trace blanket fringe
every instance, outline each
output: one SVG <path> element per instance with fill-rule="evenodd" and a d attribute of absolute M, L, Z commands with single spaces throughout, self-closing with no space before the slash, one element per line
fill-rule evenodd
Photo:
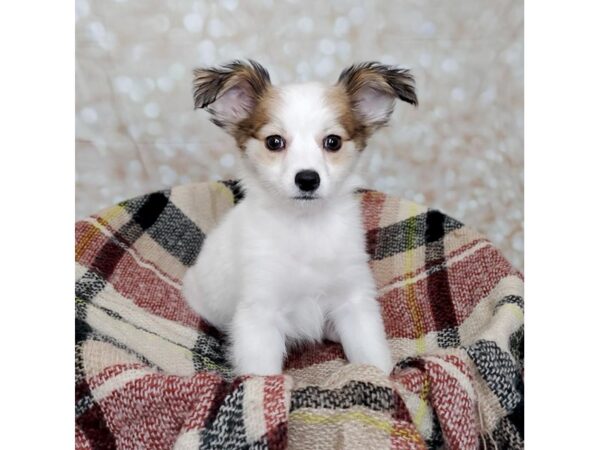
<path fill-rule="evenodd" d="M 480 435 L 482 439 L 483 443 L 484 450 L 487 450 L 487 439 L 493 444 L 494 450 L 498 450 L 497 444 L 493 436 L 493 433 L 487 430 L 484 423 L 482 411 L 481 407 L 481 403 L 478 398 L 477 403 L 477 409 L 480 428 Z"/>

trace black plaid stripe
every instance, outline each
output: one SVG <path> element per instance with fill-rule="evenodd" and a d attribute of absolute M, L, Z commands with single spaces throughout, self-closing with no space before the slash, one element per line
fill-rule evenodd
<path fill-rule="evenodd" d="M 398 253 L 405 252 L 419 247 L 428 242 L 439 239 L 446 234 L 463 226 L 463 224 L 456 220 L 434 210 L 408 218 L 408 219 L 384 227 L 369 231 L 369 234 L 374 234 L 376 237 L 376 243 L 371 251 L 371 258 L 374 260 L 380 260 Z M 437 232 L 433 234 L 426 232 L 428 216 L 442 217 L 440 233 Z"/>
<path fill-rule="evenodd" d="M 525 439 L 524 438 L 524 402 L 525 398 L 524 391 L 524 382 L 522 377 L 518 375 L 517 384 L 517 390 L 522 394 L 521 399 L 517 405 L 512 412 L 508 415 L 506 419 L 510 422 L 518 434 L 521 440 Z"/>
<path fill-rule="evenodd" d="M 175 205 L 169 199 L 170 191 L 161 191 L 147 196 L 124 202 L 121 205 L 132 214 L 134 223 L 147 233 L 169 253 L 180 260 L 185 266 L 190 266 L 195 262 L 205 236 L 195 223 L 190 219 Z M 135 225 L 127 224 L 125 232 L 131 232 L 135 235 Z"/>
<path fill-rule="evenodd" d="M 141 215 L 144 216 L 148 215 L 149 211 L 153 209 L 161 209 L 160 203 L 164 205 L 170 196 L 171 191 L 170 189 L 166 189 L 136 197 L 120 202 L 119 205 L 124 208 L 133 215 L 141 210 Z"/>
<path fill-rule="evenodd" d="M 440 348 L 456 348 L 460 346 L 460 336 L 458 327 L 452 327 L 450 328 L 445 328 L 437 333 L 437 343 Z"/>
<path fill-rule="evenodd" d="M 201 229 L 175 205 L 169 199 L 171 190 L 164 190 L 145 196 L 138 197 L 121 203 L 122 207 L 132 214 L 133 220 L 121 228 L 116 234 L 124 238 L 130 245 L 145 232 L 164 248 L 168 252 L 187 266 L 193 265 L 200 251 L 205 236 Z M 231 190 L 237 203 L 244 196 L 238 181 L 227 181 L 222 183 Z"/>
<path fill-rule="evenodd" d="M 143 355 L 134 350 L 128 346 L 112 337 L 99 332 L 94 330 L 87 335 L 86 341 L 94 341 L 107 343 L 114 347 L 125 351 L 135 356 L 142 363 L 148 366 L 148 367 L 160 370 L 158 366 Z"/>
<path fill-rule="evenodd" d="M 76 396 L 77 400 L 76 407 L 76 416 L 75 420 L 76 424 L 86 437 L 94 449 L 116 449 L 116 440 L 108 426 L 101 408 L 94 400 L 90 388 L 85 379 L 76 384 Z"/>
<path fill-rule="evenodd" d="M 496 305 L 494 309 L 494 313 L 502 306 L 506 304 L 514 304 L 521 308 L 522 309 L 524 309 L 524 301 L 522 296 L 514 295 L 508 295 L 504 297 L 503 297 Z"/>
<path fill-rule="evenodd" d="M 524 449 L 524 437 L 517 427 L 506 417 L 498 421 L 498 424 L 492 433 L 493 442 L 488 436 L 485 436 L 486 444 L 486 448 L 494 448 L 510 450 L 519 450 Z"/>
<path fill-rule="evenodd" d="M 92 396 L 86 379 L 82 379 L 79 383 L 80 383 L 80 391 L 78 394 L 75 405 L 75 417 L 78 417 L 82 415 L 87 411 L 97 405 Z M 84 390 L 87 389 L 87 392 Z"/>
<path fill-rule="evenodd" d="M 263 436 L 262 438 L 248 446 L 248 450 L 272 450 L 269 446 L 269 444 L 267 436 Z"/>
<path fill-rule="evenodd" d="M 83 344 L 89 337 L 92 333 L 92 329 L 86 321 L 88 302 L 104 288 L 105 282 L 100 278 L 98 274 L 88 271 L 76 282 L 75 291 L 75 345 L 75 374 L 76 384 L 85 381 L 85 371 L 81 349 Z M 76 401 L 81 400 L 76 397 Z"/>
<path fill-rule="evenodd" d="M 173 203 L 169 202 L 165 207 L 160 215 L 152 226 L 148 228 L 147 233 L 168 252 L 177 258 L 186 266 L 191 266 L 195 261 L 200 251 L 205 235 L 196 225 L 193 221 L 186 216 L 180 209 L 176 207 Z"/>
<path fill-rule="evenodd" d="M 268 450 L 284 450 L 288 448 L 288 421 L 278 423 L 274 429 L 270 430 L 264 438 L 259 442 L 266 442 Z"/>
<path fill-rule="evenodd" d="M 196 372 L 208 370 L 214 370 L 209 362 L 222 368 L 224 368 L 218 372 L 226 379 L 230 381 L 233 377 L 232 369 L 226 356 L 227 344 L 224 338 L 220 338 L 203 333 L 199 333 L 194 346 L 192 350 L 193 354 L 193 364 Z"/>
<path fill-rule="evenodd" d="M 130 220 L 125 224 L 118 230 L 113 233 L 114 237 L 127 248 L 129 247 L 142 236 L 144 232 L 144 228 L 138 223 L 134 220 Z"/>
<path fill-rule="evenodd" d="M 278 423 L 274 428 L 269 431 L 257 441 L 251 444 L 248 448 L 250 450 L 284 450 L 288 448 L 288 426 L 287 422 Z"/>
<path fill-rule="evenodd" d="M 75 284 L 75 297 L 88 302 L 90 301 L 106 287 L 106 280 L 97 273 L 88 270 Z"/>
<path fill-rule="evenodd" d="M 223 180 L 219 182 L 224 185 L 229 189 L 230 189 L 233 195 L 234 199 L 234 203 L 236 204 L 242 200 L 245 196 L 245 191 L 244 193 L 243 187 L 240 180 Z"/>
<path fill-rule="evenodd" d="M 82 344 L 85 342 L 92 330 L 88 323 L 82 319 L 76 316 L 75 323 L 75 379 L 77 384 L 85 378 L 85 370 L 84 366 L 83 357 L 81 353 Z"/>
<path fill-rule="evenodd" d="M 116 449 L 116 441 L 105 420 L 101 409 L 94 399 L 86 379 L 82 353 L 82 348 L 83 344 L 90 336 L 93 333 L 91 327 L 84 321 L 76 318 L 75 335 L 76 340 L 75 353 L 75 420 L 77 425 L 91 444 L 93 448 Z"/>
<path fill-rule="evenodd" d="M 224 399 L 219 405 L 214 418 L 201 433 L 201 439 L 200 448 L 208 450 L 211 449 L 217 450 L 226 449 L 247 449 L 248 445 L 243 416 L 243 398 L 245 393 L 243 384 L 238 384 Z"/>
<path fill-rule="evenodd" d="M 440 348 L 457 347 L 461 344 L 458 328 L 458 322 L 452 298 L 448 273 L 445 263 L 445 255 L 444 236 L 447 229 L 454 228 L 454 224 L 447 226 L 446 222 L 450 220 L 447 216 L 436 210 L 429 210 L 426 215 L 425 222 L 425 267 L 428 271 L 435 267 L 440 269 L 428 273 L 427 286 L 428 299 L 437 330 L 441 330 L 437 335 L 437 341 Z"/>
<path fill-rule="evenodd" d="M 524 326 L 521 326 L 518 330 L 511 335 L 509 340 L 510 350 L 512 355 L 519 364 L 520 369 L 523 370 L 524 360 Z"/>
<path fill-rule="evenodd" d="M 395 410 L 397 401 L 391 389 L 364 382 L 352 381 L 338 389 L 326 389 L 315 386 L 309 386 L 292 392 L 290 412 L 302 408 L 348 409 L 354 406 L 364 406 L 377 411 L 391 411 Z"/>
<path fill-rule="evenodd" d="M 479 340 L 465 349 L 475 364 L 480 374 L 488 386 L 498 399 L 502 407 L 508 412 L 512 412 L 522 400 L 523 396 L 523 392 L 520 385 L 520 377 L 516 367 L 510 355 L 503 351 L 495 342 L 487 340 Z"/>
<path fill-rule="evenodd" d="M 445 448 L 443 435 L 440 424 L 439 419 L 433 408 L 431 408 L 432 416 L 432 430 L 430 436 L 426 440 L 426 444 L 428 449 L 436 450 Z"/>

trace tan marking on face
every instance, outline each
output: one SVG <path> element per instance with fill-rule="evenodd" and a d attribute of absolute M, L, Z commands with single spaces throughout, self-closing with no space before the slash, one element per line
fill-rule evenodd
<path fill-rule="evenodd" d="M 247 118 L 238 123 L 233 131 L 233 135 L 239 148 L 244 151 L 246 142 L 251 138 L 261 140 L 265 137 L 259 136 L 259 131 L 273 119 L 269 111 L 273 111 L 275 105 L 280 99 L 279 93 L 276 87 L 269 86 L 257 100 L 257 104 Z"/>
<path fill-rule="evenodd" d="M 283 136 L 283 132 L 279 127 L 273 126 L 272 118 L 270 115 L 266 124 L 259 129 L 253 137 L 258 141 L 257 144 L 259 151 L 253 153 L 253 158 L 261 164 L 266 165 L 273 165 L 280 162 L 286 151 L 285 149 L 278 151 L 271 151 L 266 147 L 265 142 L 266 137 L 273 135 L 279 135 Z M 286 146 L 290 144 L 286 141 Z"/>
<path fill-rule="evenodd" d="M 323 150 L 325 158 L 331 165 L 335 165 L 344 166 L 348 164 L 348 162 L 354 158 L 354 153 L 356 146 L 354 140 L 348 140 L 343 142 L 342 148 L 339 150 L 334 152 Z"/>
<path fill-rule="evenodd" d="M 329 88 L 327 97 L 336 113 L 339 122 L 346 132 L 349 140 L 354 142 L 357 149 L 361 152 L 366 146 L 366 142 L 372 131 L 361 122 L 358 116 L 353 110 L 350 96 L 342 86 L 336 85 Z M 347 145 L 345 140 L 344 145 Z"/>

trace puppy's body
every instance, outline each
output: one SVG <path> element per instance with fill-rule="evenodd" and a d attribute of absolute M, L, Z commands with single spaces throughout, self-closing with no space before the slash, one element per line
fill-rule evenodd
<path fill-rule="evenodd" d="M 307 206 L 305 211 L 295 211 L 291 208 L 285 213 L 258 196 L 253 196 L 250 189 L 247 198 L 229 212 L 217 229 L 208 236 L 196 265 L 189 270 L 184 281 L 185 295 L 198 313 L 220 329 L 227 330 L 231 336 L 233 363 L 240 373 L 270 374 L 280 373 L 287 340 L 320 340 L 324 337 L 325 321 L 330 320 L 328 338 L 336 340 L 339 333 L 348 357 L 356 362 L 373 364 L 388 372 L 392 368 L 378 307 L 375 299 L 375 287 L 367 262 L 359 206 L 351 194 L 339 198 L 333 203 L 324 207 Z"/>
<path fill-rule="evenodd" d="M 233 134 L 242 150 L 242 180 L 246 194 L 244 200 L 227 214 L 219 225 L 207 236 L 197 262 L 184 277 L 184 295 L 192 307 L 204 318 L 230 335 L 232 360 L 236 372 L 263 375 L 281 373 L 287 343 L 292 341 L 332 339 L 341 342 L 350 362 L 373 364 L 388 374 L 393 366 L 376 297 L 375 283 L 369 268 L 359 203 L 352 193 L 359 183 L 354 171 L 367 136 L 391 114 L 389 93 L 386 97 L 371 78 L 367 84 L 368 92 L 362 91 L 362 97 L 352 97 L 349 83 L 332 87 L 315 84 L 294 85 L 281 88 L 271 87 L 265 70 L 254 64 L 238 66 L 222 81 L 216 69 L 197 73 L 197 100 L 203 108 L 209 102 L 213 121 Z M 368 107 L 361 117 L 355 108 Z"/>

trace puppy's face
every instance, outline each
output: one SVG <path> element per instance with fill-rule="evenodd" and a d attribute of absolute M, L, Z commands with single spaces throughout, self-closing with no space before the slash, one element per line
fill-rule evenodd
<path fill-rule="evenodd" d="M 412 104 L 417 104 L 412 76 L 406 71 L 374 63 L 365 63 L 352 66 L 342 72 L 337 83 L 331 86 L 313 83 L 276 87 L 271 85 L 267 71 L 253 61 L 249 63 L 235 62 L 220 68 L 196 69 L 194 84 L 195 107 L 206 108 L 211 113 L 213 122 L 227 131 L 235 138 L 242 155 L 248 174 L 266 190 L 276 196 L 302 202 L 313 201 L 333 196 L 348 188 L 344 182 L 352 172 L 359 156 L 373 132 L 387 123 L 392 112 L 395 99 L 399 98 Z"/>

